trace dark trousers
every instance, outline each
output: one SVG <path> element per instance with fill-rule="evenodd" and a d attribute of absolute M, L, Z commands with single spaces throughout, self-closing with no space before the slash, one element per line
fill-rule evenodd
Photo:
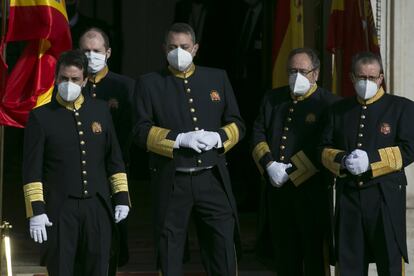
<path fill-rule="evenodd" d="M 369 262 L 375 261 L 379 276 L 402 276 L 402 256 L 394 236 L 395 234 L 393 230 L 388 210 L 379 186 L 374 186 L 363 189 L 359 189 L 347 186 L 344 186 L 341 195 L 338 199 L 337 206 L 338 210 L 337 223 L 337 251 L 339 270 L 341 276 L 367 276 Z"/>
<path fill-rule="evenodd" d="M 322 208 L 327 205 L 323 203 L 322 188 L 319 195 L 317 191 L 310 191 L 317 188 L 311 185 L 306 187 L 296 188 L 290 181 L 280 188 L 269 187 L 268 200 L 270 235 L 269 243 L 271 243 L 274 255 L 275 269 L 278 276 L 323 276 L 329 268 L 329 261 L 326 254 L 328 250 L 327 245 L 324 241 L 324 223 L 325 213 L 329 211 Z"/>
<path fill-rule="evenodd" d="M 195 219 L 203 264 L 208 275 L 224 275 L 229 276 L 236 275 L 236 260 L 234 242 L 234 232 L 235 222 L 232 209 L 219 177 L 217 170 L 215 168 L 191 174 L 177 172 L 176 174 L 166 215 L 165 223 L 161 233 L 160 246 L 160 262 L 162 275 L 167 276 L 178 276 L 183 275 L 183 270 L 182 266 L 184 250 L 190 216 L 192 212 Z"/>
<path fill-rule="evenodd" d="M 101 202 L 95 197 L 87 199 L 69 199 L 63 204 L 58 221 L 53 221 L 56 235 L 55 248 L 48 248 L 50 257 L 47 263 L 48 272 L 50 276 L 102 276 L 107 275 L 108 271 L 112 228 L 110 218 L 107 211 Z"/>

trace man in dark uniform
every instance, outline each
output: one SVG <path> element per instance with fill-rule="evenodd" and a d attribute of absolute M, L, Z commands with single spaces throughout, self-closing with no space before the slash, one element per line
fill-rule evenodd
<path fill-rule="evenodd" d="M 325 275 L 329 269 L 329 263 L 326 257 L 326 240 L 328 236 L 329 222 L 328 186 L 324 185 L 324 175 L 319 168 L 316 148 L 318 144 L 324 115 L 329 105 L 335 101 L 336 97 L 316 84 L 319 74 L 320 62 L 313 50 L 306 48 L 299 48 L 294 50 L 289 54 L 288 61 L 289 86 L 278 88 L 270 91 L 265 95 L 257 118 L 253 127 L 253 157 L 260 170 L 267 180 L 262 195 L 258 244 L 259 256 L 265 261 L 272 265 L 278 276 L 309 275 Z"/>
<path fill-rule="evenodd" d="M 57 62 L 56 79 L 57 89 L 56 98 L 49 103 L 33 110 L 30 115 L 25 131 L 23 171 L 24 192 L 27 216 L 30 220 L 30 234 L 34 241 L 40 243 L 46 242 L 44 261 L 51 276 L 95 275 L 100 276 L 107 275 L 113 223 L 125 219 L 129 211 L 129 198 L 127 181 L 122 156 L 107 106 L 103 101 L 91 100 L 82 95 L 81 90 L 87 80 L 87 59 L 83 52 L 78 50 L 63 53 Z M 115 214 L 112 210 L 111 197 L 115 204 Z"/>
<path fill-rule="evenodd" d="M 156 221 L 155 229 L 157 261 L 163 275 L 182 275 L 182 264 L 188 224 L 192 212 L 195 218 L 204 266 L 208 275 L 236 275 L 236 252 L 238 236 L 238 221 L 235 202 L 226 165 L 225 154 L 243 137 L 245 130 L 234 94 L 224 70 L 196 66 L 191 62 L 198 49 L 193 29 L 189 25 L 182 23 L 177 23 L 171 26 L 166 36 L 166 55 L 170 66 L 164 70 L 148 74 L 139 78 L 136 91 L 136 103 L 137 121 L 133 131 L 136 142 L 150 152 L 151 184 L 154 188 L 155 215 Z"/>
<path fill-rule="evenodd" d="M 93 27 L 85 31 L 80 38 L 79 45 L 81 50 L 83 50 L 88 58 L 88 80 L 85 90 L 85 96 L 100 99 L 106 101 L 110 109 L 117 136 L 122 152 L 127 171 L 129 171 L 130 157 L 130 150 L 132 142 L 132 110 L 131 106 L 134 82 L 131 78 L 109 71 L 107 62 L 112 53 L 108 36 L 101 29 Z M 127 219 L 117 225 L 120 233 L 120 253 L 118 263 L 121 266 L 127 263 L 129 258 L 128 246 L 127 223 Z"/>
<path fill-rule="evenodd" d="M 383 72 L 380 58 L 371 52 L 356 54 L 352 63 L 352 79 L 357 96 L 345 99 L 333 105 L 329 116 L 329 120 L 323 132 L 322 151 L 322 162 L 336 177 L 336 222 L 335 229 L 337 258 L 340 276 L 368 275 L 368 265 L 371 261 L 376 263 L 378 274 L 391 276 L 402 275 L 404 262 L 408 262 L 406 239 L 406 179 L 404 168 L 414 161 L 414 132 L 411 125 L 414 120 L 414 103 L 407 99 L 385 93 L 381 85 L 383 81 Z"/>

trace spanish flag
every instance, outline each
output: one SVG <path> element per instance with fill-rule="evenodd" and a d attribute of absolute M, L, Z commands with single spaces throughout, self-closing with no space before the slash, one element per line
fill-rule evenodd
<path fill-rule="evenodd" d="M 5 89 L 1 96 L 0 109 L 0 124 L 17 127 L 24 127 L 31 109 L 46 103 L 50 101 L 54 85 L 54 77 L 56 61 L 61 53 L 71 49 L 71 38 L 64 0 L 10 0 L 10 12 L 8 24 L 8 29 L 6 37 L 6 42 L 17 41 L 25 41 L 27 44 L 22 54 L 8 77 Z"/>
<path fill-rule="evenodd" d="M 355 94 L 353 86 L 350 77 L 352 58 L 356 53 L 363 51 L 369 51 L 380 55 L 378 39 L 370 0 L 333 0 L 332 3 L 328 29 L 327 50 L 331 52 L 334 56 L 333 81 L 333 92 L 343 96 L 350 96 Z"/>
<path fill-rule="evenodd" d="M 288 85 L 287 66 L 287 58 L 290 51 L 296 48 L 303 47 L 304 45 L 303 22 L 303 0 L 278 0 L 276 7 L 274 21 L 274 35 L 272 51 L 272 62 L 273 66 L 272 81 L 272 88 Z"/>

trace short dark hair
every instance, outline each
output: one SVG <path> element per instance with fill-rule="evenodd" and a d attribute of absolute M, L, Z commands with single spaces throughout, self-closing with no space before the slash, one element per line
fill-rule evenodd
<path fill-rule="evenodd" d="M 360 64 L 369 64 L 378 63 L 380 67 L 380 74 L 384 73 L 383 72 L 383 67 L 381 59 L 381 57 L 377 54 L 371 52 L 365 51 L 367 52 L 360 52 L 354 55 L 352 59 L 351 67 L 351 71 L 354 76 L 356 73 L 357 66 Z"/>
<path fill-rule="evenodd" d="M 82 50 L 76 49 L 77 50 L 72 50 L 62 53 L 59 58 L 56 65 L 55 77 L 57 78 L 59 71 L 62 65 L 63 66 L 67 67 L 70 66 L 74 66 L 83 71 L 83 77 L 86 78 L 88 74 L 88 60 L 86 56 Z"/>
<path fill-rule="evenodd" d="M 305 54 L 310 58 L 312 65 L 313 69 L 319 69 L 320 67 L 320 61 L 317 54 L 314 49 L 308 48 L 298 48 L 294 49 L 289 53 L 287 65 L 289 67 L 291 61 L 294 56 L 298 54 Z"/>
<path fill-rule="evenodd" d="M 87 35 L 88 32 L 95 32 L 99 33 L 102 37 L 104 41 L 104 46 L 107 51 L 110 47 L 110 43 L 108 35 L 101 29 L 96 27 L 92 27 L 83 32 L 82 35 L 80 37 L 78 43 L 80 47 L 81 43 L 81 42 L 85 35 L 87 36 L 85 37 L 92 38 L 96 36 L 93 34 L 89 34 Z"/>
<path fill-rule="evenodd" d="M 190 35 L 194 44 L 196 43 L 196 39 L 194 30 L 193 29 L 189 24 L 185 23 L 175 23 L 171 25 L 167 31 L 166 30 L 164 41 L 165 39 L 165 44 L 167 44 L 170 32 L 171 33 L 184 33 Z"/>

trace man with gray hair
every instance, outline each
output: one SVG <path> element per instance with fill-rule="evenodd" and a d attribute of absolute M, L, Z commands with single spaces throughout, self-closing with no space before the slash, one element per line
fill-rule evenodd
<path fill-rule="evenodd" d="M 287 69 L 289 77 L 289 86 L 281 87 L 270 91 L 265 95 L 260 108 L 258 116 L 253 126 L 253 158 L 266 180 L 261 201 L 259 225 L 258 250 L 259 257 L 271 266 L 276 271 L 278 276 L 303 275 L 307 276 L 324 275 L 329 268 L 329 263 L 326 257 L 327 251 L 326 241 L 329 236 L 329 199 L 328 186 L 324 185 L 325 175 L 319 164 L 316 151 L 323 123 L 325 111 L 337 99 L 329 91 L 317 86 L 320 66 L 319 59 L 313 50 L 308 48 L 299 48 L 291 51 L 287 61 Z"/>
<path fill-rule="evenodd" d="M 385 93 L 382 85 L 384 77 L 380 57 L 370 52 L 363 52 L 355 55 L 352 62 L 351 75 L 355 90 L 357 95 L 343 100 L 333 105 L 328 117 L 328 122 L 323 132 L 321 154 L 323 165 L 336 176 L 336 220 L 335 232 L 337 259 L 341 276 L 367 275 L 369 262 L 376 262 L 378 274 L 391 276 L 404 275 L 404 261 L 408 262 L 406 238 L 406 188 L 407 182 L 404 168 L 414 161 L 414 132 L 412 126 L 414 118 L 414 103 L 408 99 Z"/>

